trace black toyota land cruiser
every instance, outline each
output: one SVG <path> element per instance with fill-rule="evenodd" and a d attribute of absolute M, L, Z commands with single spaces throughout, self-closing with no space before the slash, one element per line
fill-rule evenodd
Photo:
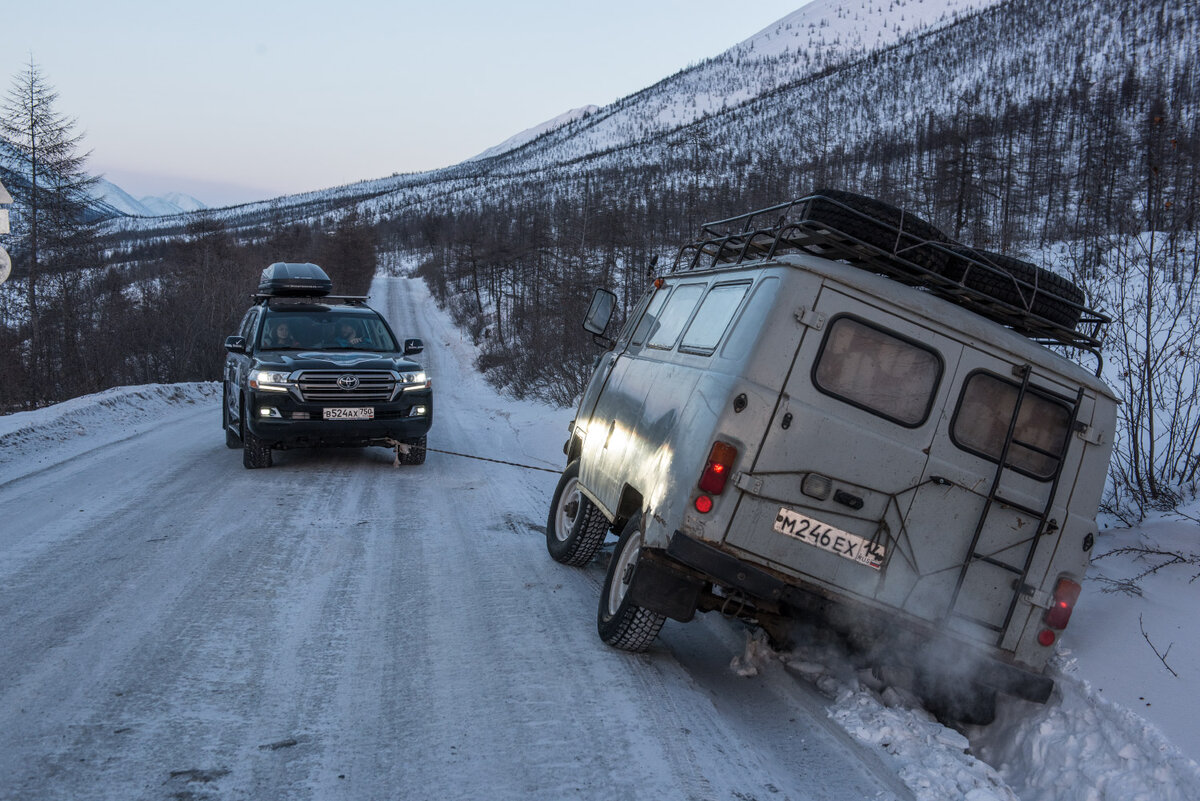
<path fill-rule="evenodd" d="M 257 293 L 236 334 L 226 338 L 222 421 L 228 447 L 242 449 L 245 468 L 271 467 L 273 449 L 325 446 L 395 446 L 401 464 L 422 464 L 425 458 L 426 438 L 433 416 L 431 381 L 424 369 L 409 358 L 423 351 L 421 339 L 406 339 L 401 346 L 383 317 L 365 304 L 366 297 L 332 296 L 329 277 L 316 264 L 276 263 L 264 269 Z"/>

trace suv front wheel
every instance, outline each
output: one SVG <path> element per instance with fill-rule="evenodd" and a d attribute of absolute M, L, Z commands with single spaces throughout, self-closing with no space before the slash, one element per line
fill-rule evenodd
<path fill-rule="evenodd" d="M 271 447 L 266 441 L 254 435 L 247 427 L 245 421 L 245 405 L 243 400 L 242 407 L 242 418 L 240 424 L 242 434 L 243 456 L 243 464 L 246 469 L 269 468 L 273 463 Z"/>

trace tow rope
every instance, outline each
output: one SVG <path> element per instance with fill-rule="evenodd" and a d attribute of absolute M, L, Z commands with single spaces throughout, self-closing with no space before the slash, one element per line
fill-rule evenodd
<path fill-rule="evenodd" d="M 427 451 L 448 455 L 488 462 L 501 464 L 526 469 L 553 473 L 558 474 L 562 472 L 561 470 L 530 465 L 509 461 L 501 460 L 444 450 L 429 447 L 425 447 Z"/>
<path fill-rule="evenodd" d="M 426 446 L 425 451 L 430 452 L 487 462 L 501 464 L 526 469 L 552 473 L 557 475 L 562 472 L 561 470 L 484 457 L 440 449 Z M 402 443 L 396 443 L 397 453 L 397 460 L 395 464 L 399 467 L 399 453 L 407 453 L 408 448 L 416 447 Z"/>

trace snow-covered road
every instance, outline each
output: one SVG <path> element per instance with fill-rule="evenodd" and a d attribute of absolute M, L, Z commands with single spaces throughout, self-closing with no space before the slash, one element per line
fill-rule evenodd
<path fill-rule="evenodd" d="M 0 576 L 0 797 L 5 799 L 310 798 L 483 798 L 827 799 L 912 797 L 894 771 L 827 717 L 828 700 L 775 664 L 750 682 L 728 668 L 747 643 L 743 630 L 720 619 L 669 628 L 651 654 L 635 656 L 609 649 L 595 635 L 594 618 L 605 553 L 587 569 L 570 569 L 548 559 L 542 531 L 554 475 L 432 453 L 423 467 L 394 468 L 384 449 L 283 452 L 270 470 L 246 471 L 222 442 L 217 397 L 182 405 L 131 432 L 82 439 L 88 448 L 64 462 L 39 448 L 47 465 L 0 474 L 0 525 L 4 530 Z M 431 446 L 558 468 L 569 412 L 499 399 L 469 366 L 473 353 L 415 282 L 381 279 L 372 299 L 404 336 L 422 336 L 438 402 Z"/>
<path fill-rule="evenodd" d="M 1107 699 L 1115 684 L 1137 686 L 1126 674 L 1103 672 L 1110 693 L 1096 693 L 1066 658 L 1055 695 L 1044 708 L 1003 698 L 997 723 L 964 734 L 942 726 L 901 690 L 885 685 L 816 633 L 788 653 L 774 653 L 739 624 L 706 614 L 686 625 L 669 622 L 647 655 L 610 650 L 595 634 L 595 610 L 611 543 L 587 568 L 568 568 L 548 558 L 543 526 L 556 475 L 432 452 L 424 466 L 395 468 L 383 449 L 277 452 L 273 469 L 246 471 L 220 435 L 218 385 L 185 384 L 125 387 L 0 419 L 0 801 L 182 799 L 641 799 L 694 801 L 914 799 L 921 801 L 1189 801 L 1200 797 L 1200 769 L 1143 719 Z M 437 399 L 431 447 L 559 470 L 570 411 L 498 397 L 472 367 L 476 353 L 415 280 L 379 278 L 372 299 L 402 336 L 421 336 Z M 1098 656 L 1129 647 L 1105 645 L 1114 610 L 1071 624 L 1094 671 L 1117 665 Z M 1184 580 L 1170 594 L 1196 590 Z"/>

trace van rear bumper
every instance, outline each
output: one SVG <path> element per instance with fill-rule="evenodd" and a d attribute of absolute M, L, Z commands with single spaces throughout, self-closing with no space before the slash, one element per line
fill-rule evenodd
<path fill-rule="evenodd" d="M 783 603 L 797 610 L 821 612 L 831 605 L 844 605 L 857 603 L 827 597 L 787 582 L 773 574 L 679 531 L 675 531 L 664 554 L 669 558 L 705 576 L 715 584 L 743 592 L 751 597 Z M 1054 686 L 1052 679 L 1040 673 L 986 656 L 971 680 L 1004 693 L 1042 704 L 1049 698 Z M 906 618 L 896 616 L 897 622 L 914 630 L 927 640 L 951 641 L 943 632 L 914 624 Z"/>

